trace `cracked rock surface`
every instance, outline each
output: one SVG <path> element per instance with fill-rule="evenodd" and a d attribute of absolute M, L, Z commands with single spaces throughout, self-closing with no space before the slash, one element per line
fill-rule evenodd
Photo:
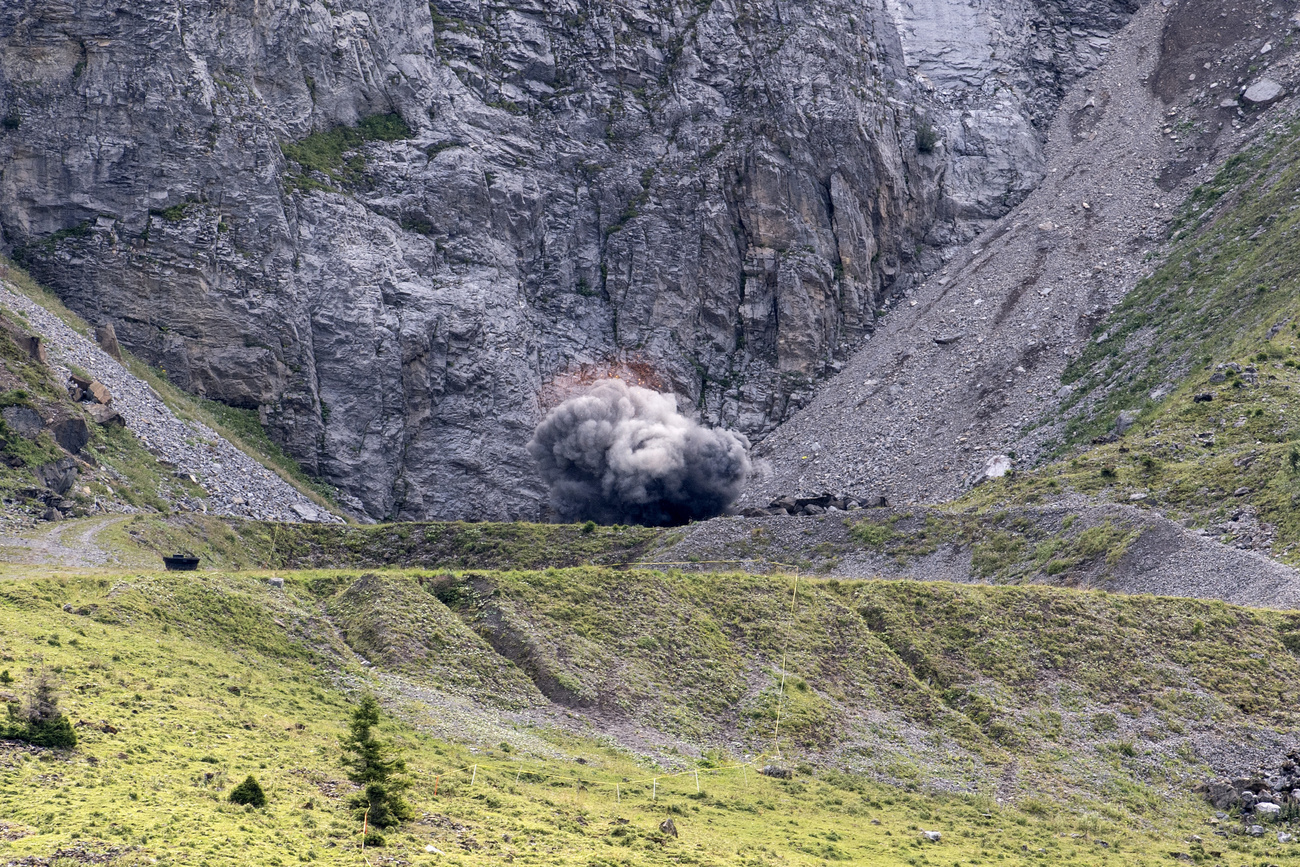
<path fill-rule="evenodd" d="M 267 428 L 306 468 L 341 489 L 344 503 L 375 518 L 536 518 L 544 514 L 544 490 L 523 447 L 540 416 L 576 383 L 612 373 L 676 392 L 693 413 L 760 439 L 801 404 L 916 282 L 1033 190 L 1045 174 L 1043 135 L 1067 87 L 1102 62 L 1137 0 L 776 0 L 653 3 L 504 0 L 280 0 L 240 5 L 217 0 L 73 0 L 57 4 L 20 0 L 0 7 L 0 243 L 94 325 L 109 320 L 123 343 L 193 392 L 259 411 Z M 340 139 L 332 131 L 378 116 L 397 116 L 396 135 Z M 304 167 L 282 151 L 320 133 Z"/>

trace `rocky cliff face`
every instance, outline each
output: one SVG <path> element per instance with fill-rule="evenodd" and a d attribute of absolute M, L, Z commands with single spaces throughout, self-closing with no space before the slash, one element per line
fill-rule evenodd
<path fill-rule="evenodd" d="M 872 329 L 879 313 L 967 239 L 1027 195 L 1043 176 L 1042 133 L 1068 83 L 1097 64 L 1138 0 L 777 0 L 668 2 L 413 0 L 138 0 L 27 1 L 0 10 L 0 242 L 87 318 L 112 321 L 121 340 L 192 391 L 260 411 L 265 425 L 309 469 L 337 485 L 352 508 L 375 517 L 526 518 L 542 514 L 543 491 L 523 446 L 541 413 L 575 382 L 613 372 L 675 391 L 704 418 L 762 438 Z"/>

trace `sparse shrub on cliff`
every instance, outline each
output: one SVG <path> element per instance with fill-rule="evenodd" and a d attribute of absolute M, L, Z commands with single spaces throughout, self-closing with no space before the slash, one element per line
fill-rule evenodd
<path fill-rule="evenodd" d="M 361 181 L 366 164 L 365 157 L 357 151 L 368 141 L 390 142 L 409 138 L 413 133 L 399 114 L 386 114 L 363 118 L 356 127 L 340 126 L 327 131 L 314 133 L 299 141 L 281 143 L 281 150 L 286 158 L 296 163 L 306 172 L 318 171 L 336 183 L 351 184 Z M 291 180 L 290 185 L 305 190 L 329 187 L 304 175 Z"/>

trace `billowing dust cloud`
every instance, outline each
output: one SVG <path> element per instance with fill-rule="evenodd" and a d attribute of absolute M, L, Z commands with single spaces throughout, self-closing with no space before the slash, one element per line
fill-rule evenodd
<path fill-rule="evenodd" d="M 675 396 L 628 385 L 618 380 L 600 380 L 583 394 L 564 401 L 544 417 L 527 446 L 550 488 L 553 505 L 565 520 L 592 520 L 605 524 L 676 525 L 721 514 L 738 495 L 751 470 L 747 438 L 735 432 L 705 428 L 678 413 Z"/>

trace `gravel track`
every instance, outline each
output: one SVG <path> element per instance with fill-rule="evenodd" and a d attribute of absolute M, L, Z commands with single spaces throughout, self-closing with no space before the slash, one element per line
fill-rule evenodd
<path fill-rule="evenodd" d="M 111 526 L 127 519 L 121 516 L 113 517 L 99 517 L 47 525 L 38 534 L 19 536 L 8 532 L 0 545 L 0 562 L 71 568 L 93 568 L 116 565 L 115 558 L 98 543 L 99 534 Z"/>

